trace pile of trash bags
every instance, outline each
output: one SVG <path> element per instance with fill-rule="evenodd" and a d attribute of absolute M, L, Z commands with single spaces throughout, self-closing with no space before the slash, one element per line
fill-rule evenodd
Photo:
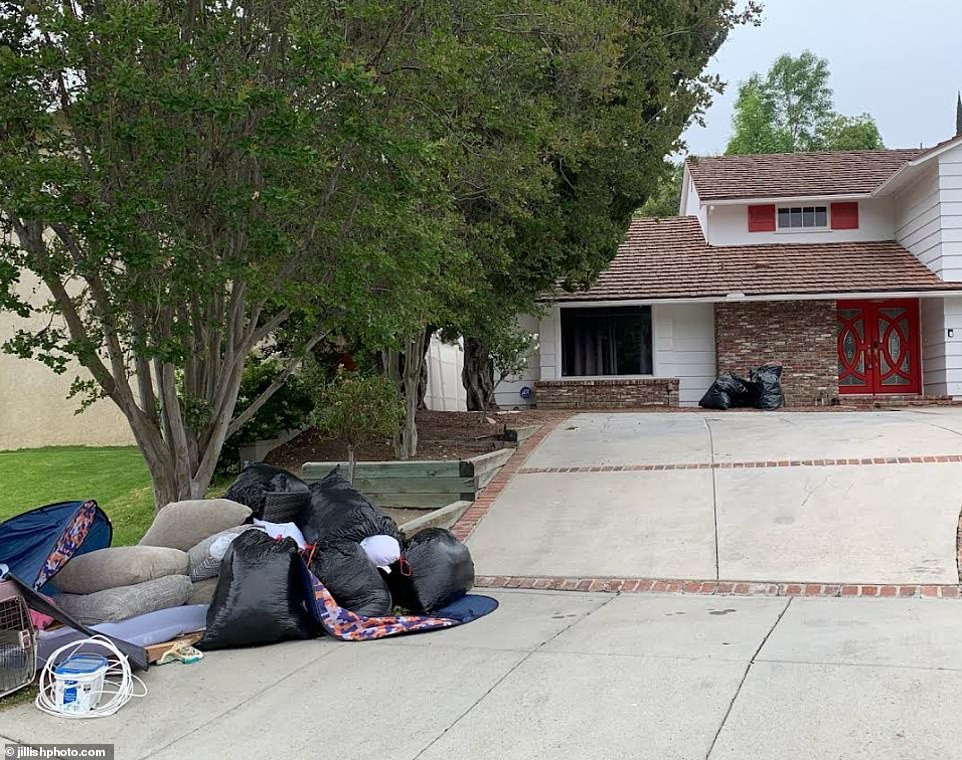
<path fill-rule="evenodd" d="M 302 602 L 311 591 L 311 574 L 322 582 L 340 607 L 371 618 L 403 613 L 429 614 L 463 597 L 474 586 L 474 565 L 469 550 L 448 531 L 430 527 L 406 539 L 392 518 L 360 493 L 336 469 L 311 486 L 283 470 L 258 463 L 245 468 L 227 494 L 266 519 L 256 521 L 260 529 L 233 534 L 224 552 L 207 616 L 207 631 L 197 646 L 203 650 L 257 645 L 316 636 L 320 632 Z M 289 522 L 277 522 L 276 504 L 291 518 Z"/>
<path fill-rule="evenodd" d="M 747 407 L 766 410 L 781 408 L 785 404 L 784 394 L 780 382 L 782 367 L 781 363 L 771 362 L 751 371 L 748 380 L 733 373 L 724 373 L 717 378 L 699 402 L 699 406 L 709 409 L 726 410 L 730 408 Z"/>

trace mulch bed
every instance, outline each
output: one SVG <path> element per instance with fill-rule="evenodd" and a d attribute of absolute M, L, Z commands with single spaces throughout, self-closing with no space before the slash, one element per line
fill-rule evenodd
<path fill-rule="evenodd" d="M 417 415 L 419 441 L 417 459 L 421 460 L 470 458 L 493 450 L 495 442 L 505 429 L 537 424 L 566 415 L 571 413 L 533 410 L 514 412 L 490 413 L 484 419 L 479 412 L 445 412 L 422 410 Z M 266 458 L 267 462 L 295 472 L 307 461 L 345 461 L 346 449 L 342 443 L 324 437 L 312 428 L 271 452 Z M 383 440 L 358 448 L 357 461 L 387 461 L 396 459 L 390 440 Z"/>

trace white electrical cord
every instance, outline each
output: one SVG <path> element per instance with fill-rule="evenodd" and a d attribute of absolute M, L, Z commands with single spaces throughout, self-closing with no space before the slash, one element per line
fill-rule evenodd
<path fill-rule="evenodd" d="M 58 649 L 49 657 L 40 677 L 39 693 L 35 701 L 35 706 L 42 711 L 56 717 L 76 719 L 105 717 L 114 714 L 133 697 L 141 698 L 147 695 L 147 685 L 138 677 L 132 674 L 128 659 L 106 636 L 98 635 L 93 637 L 70 643 Z M 98 705 L 86 712 L 70 712 L 58 707 L 55 690 L 56 678 L 54 671 L 56 667 L 83 647 L 88 647 L 92 645 L 101 647 L 109 651 L 108 664 L 103 687 Z M 134 681 L 144 688 L 142 693 L 134 693 Z"/>

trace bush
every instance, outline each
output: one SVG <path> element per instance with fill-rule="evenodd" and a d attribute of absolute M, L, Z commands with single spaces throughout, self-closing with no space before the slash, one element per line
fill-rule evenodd
<path fill-rule="evenodd" d="M 257 441 L 273 439 L 286 430 L 302 428 L 308 424 L 313 402 L 304 379 L 296 373 L 263 405 L 245 425 L 225 442 L 218 462 L 217 471 L 222 474 L 238 472 L 240 468 L 239 446 Z M 283 370 L 284 364 L 277 359 L 254 356 L 249 359 L 243 375 L 234 416 L 239 414 L 258 398 Z"/>
<path fill-rule="evenodd" d="M 389 378 L 378 375 L 368 375 L 348 371 L 340 366 L 334 379 L 318 387 L 313 420 L 319 431 L 345 444 L 347 448 L 349 471 L 349 480 L 353 482 L 356 447 L 372 440 L 396 435 L 404 418 L 404 405 L 395 385 Z"/>

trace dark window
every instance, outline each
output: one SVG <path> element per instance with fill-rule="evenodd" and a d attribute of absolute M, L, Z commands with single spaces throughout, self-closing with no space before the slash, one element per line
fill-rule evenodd
<path fill-rule="evenodd" d="M 562 375 L 579 377 L 614 375 L 652 375 L 652 349 L 651 307 L 644 306 L 616 308 L 561 308 L 562 349 Z"/>

